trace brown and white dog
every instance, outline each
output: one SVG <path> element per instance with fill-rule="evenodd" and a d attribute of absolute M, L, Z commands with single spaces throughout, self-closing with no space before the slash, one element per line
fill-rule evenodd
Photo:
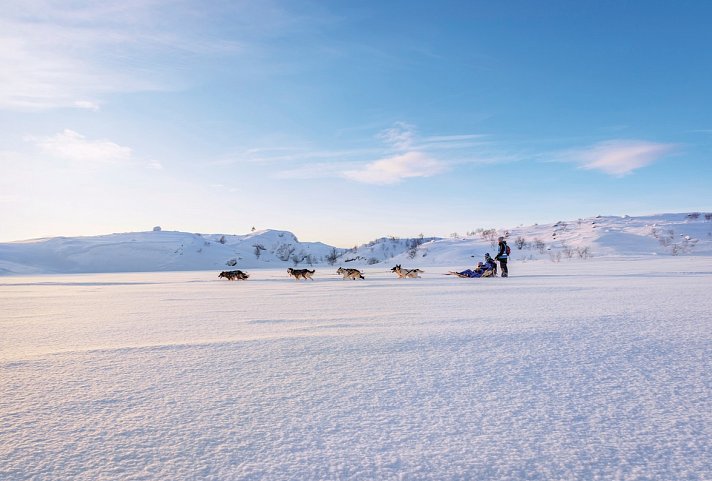
<path fill-rule="evenodd" d="M 308 279 L 313 280 L 312 276 L 315 272 L 315 270 L 302 269 L 298 269 L 288 268 L 287 270 L 287 274 L 295 278 L 295 280 L 304 279 Z"/>
<path fill-rule="evenodd" d="M 399 278 L 420 278 L 419 273 L 425 272 L 419 269 L 402 269 L 401 265 L 397 265 L 390 270 L 399 276 Z"/>
<path fill-rule="evenodd" d="M 245 280 L 250 277 L 248 274 L 240 270 L 235 270 L 231 271 L 224 271 L 219 274 L 218 278 L 225 278 L 229 280 Z"/>
<path fill-rule="evenodd" d="M 360 270 L 349 268 L 345 268 L 339 267 L 337 270 L 337 274 L 342 274 L 344 280 L 349 278 L 353 280 L 360 279 L 365 279 Z"/>

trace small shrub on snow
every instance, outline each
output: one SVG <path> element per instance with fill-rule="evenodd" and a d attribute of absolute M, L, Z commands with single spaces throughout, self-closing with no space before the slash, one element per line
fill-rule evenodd
<path fill-rule="evenodd" d="M 274 253 L 280 260 L 285 262 L 289 260 L 296 248 L 290 244 L 281 244 Z"/>
<path fill-rule="evenodd" d="M 330 252 L 329 253 L 326 257 L 326 262 L 331 266 L 332 266 L 336 263 L 336 259 L 340 258 L 339 257 L 339 253 L 336 251 L 336 247 L 332 247 Z"/>
<path fill-rule="evenodd" d="M 237 263 L 237 259 L 233 258 L 226 262 L 226 265 L 231 267 L 236 265 Z"/>
<path fill-rule="evenodd" d="M 493 229 L 488 229 L 482 230 L 481 235 L 481 236 L 484 240 L 488 240 L 492 242 L 496 240 L 497 238 L 497 233 L 496 229 L 491 228 Z"/>

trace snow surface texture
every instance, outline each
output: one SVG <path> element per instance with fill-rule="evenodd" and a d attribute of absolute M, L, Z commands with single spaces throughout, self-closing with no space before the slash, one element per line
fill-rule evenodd
<path fill-rule="evenodd" d="M 659 255 L 712 255 L 712 221 L 702 214 L 698 216 L 683 213 L 641 217 L 598 217 L 545 225 L 523 226 L 506 230 L 475 229 L 465 235 L 448 238 L 420 238 L 412 239 L 382 238 L 351 249 L 336 248 L 319 242 L 301 242 L 290 232 L 274 230 L 257 231 L 244 235 L 198 234 L 179 232 L 155 231 L 104 235 L 95 237 L 53 238 L 0 244 L 0 275 L 21 274 L 199 270 L 209 269 L 291 267 L 327 266 L 331 255 L 335 265 L 362 267 L 381 263 L 410 265 L 414 267 L 459 265 L 474 255 L 481 261 L 485 252 L 496 254 L 496 236 L 507 234 L 514 261 L 546 259 L 559 262 L 589 257 Z"/>
<path fill-rule="evenodd" d="M 462 279 L 441 275 L 449 269 L 427 268 L 422 279 L 399 279 L 378 265 L 365 270 L 366 280 L 342 280 L 333 269 L 317 269 L 314 282 L 289 280 L 283 270 L 254 270 L 248 282 L 218 281 L 215 272 L 9 276 L 0 279 L 0 480 L 37 480 L 609 480 L 708 480 L 712 478 L 712 256 L 626 260 L 598 259 L 568 263 L 540 262 L 514 263 L 510 279 Z"/>

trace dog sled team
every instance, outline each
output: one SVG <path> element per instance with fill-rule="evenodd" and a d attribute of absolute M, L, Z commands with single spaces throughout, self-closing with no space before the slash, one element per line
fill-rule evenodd
<path fill-rule="evenodd" d="M 501 277 L 508 277 L 508 269 L 507 262 L 511 251 L 503 237 L 499 237 L 498 242 L 498 253 L 493 259 L 488 252 L 484 255 L 484 261 L 478 263 L 474 269 L 466 269 L 462 271 L 452 271 L 445 274 L 464 278 L 478 278 L 497 277 L 498 271 L 497 261 L 499 264 L 499 270 L 501 270 Z M 405 269 L 399 264 L 389 270 L 398 276 L 398 278 L 420 278 L 420 274 L 424 272 L 420 269 Z M 296 280 L 312 280 L 316 270 L 287 268 L 287 274 Z M 362 272 L 359 269 L 339 267 L 335 273 L 342 275 L 344 280 L 350 279 L 351 280 L 365 279 Z M 217 277 L 229 280 L 245 280 L 249 278 L 248 274 L 240 270 L 222 271 Z"/>

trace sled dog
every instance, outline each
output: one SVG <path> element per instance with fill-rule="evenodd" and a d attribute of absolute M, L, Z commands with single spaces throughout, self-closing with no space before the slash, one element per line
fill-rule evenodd
<path fill-rule="evenodd" d="M 248 274 L 240 270 L 235 270 L 231 271 L 224 271 L 219 274 L 218 278 L 224 278 L 228 280 L 246 280 L 250 276 Z"/>
<path fill-rule="evenodd" d="M 297 280 L 302 279 L 308 279 L 313 280 L 312 276 L 315 272 L 315 270 L 302 269 L 298 269 L 288 268 L 287 271 L 288 275 L 293 277 Z"/>
<path fill-rule="evenodd" d="M 353 280 L 360 279 L 365 279 L 360 271 L 356 269 L 350 268 L 345 269 L 340 266 L 337 270 L 337 274 L 342 274 L 344 280 L 349 278 Z"/>
<path fill-rule="evenodd" d="M 397 265 L 390 270 L 393 272 L 400 278 L 420 278 L 419 273 L 425 272 L 419 269 L 402 269 L 401 265 Z"/>

